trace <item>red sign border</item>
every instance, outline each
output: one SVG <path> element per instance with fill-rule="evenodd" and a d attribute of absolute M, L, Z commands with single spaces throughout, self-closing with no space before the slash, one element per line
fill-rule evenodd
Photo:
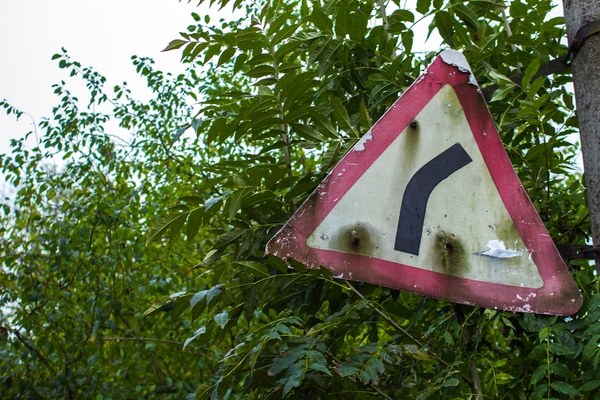
<path fill-rule="evenodd" d="M 292 258 L 314 268 L 321 266 L 352 272 L 344 274 L 344 278 L 400 289 L 459 303 L 513 311 L 560 315 L 571 315 L 581 307 L 582 299 L 579 290 L 562 260 L 544 225 L 526 193 L 505 151 L 488 108 L 477 86 L 469 83 L 469 72 L 463 72 L 456 66 L 448 64 L 439 55 L 425 73 L 418 78 L 371 129 L 372 138 L 365 143 L 362 151 L 350 151 L 337 165 L 279 232 L 267 243 L 267 251 L 284 259 Z M 541 288 L 520 287 L 480 281 L 447 275 L 364 255 L 311 248 L 306 245 L 306 240 L 316 229 L 337 203 L 384 151 L 406 128 L 445 84 L 454 88 L 479 149 L 500 195 L 544 282 Z"/>

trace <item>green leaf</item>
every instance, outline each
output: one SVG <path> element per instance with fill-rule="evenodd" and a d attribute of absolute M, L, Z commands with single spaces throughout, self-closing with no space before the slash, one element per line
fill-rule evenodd
<path fill-rule="evenodd" d="M 174 39 L 176 40 L 173 40 L 166 46 L 164 50 L 161 50 L 164 52 L 181 48 L 184 45 L 190 42 L 187 42 L 189 41 L 178 39 Z"/>
<path fill-rule="evenodd" d="M 531 396 L 531 400 L 538 400 L 542 398 L 546 393 L 548 389 L 548 385 L 547 383 L 543 383 L 536 387 Z"/>
<path fill-rule="evenodd" d="M 424 14 L 428 13 L 429 10 L 431 6 L 431 0 L 417 0 L 416 9 L 419 13 Z"/>
<path fill-rule="evenodd" d="M 339 38 L 343 38 L 350 33 L 350 7 L 342 5 L 338 10 L 337 15 L 335 19 L 335 33 Z"/>
<path fill-rule="evenodd" d="M 152 227 L 149 235 L 146 241 L 146 246 L 155 241 L 159 240 L 168 229 L 172 228 L 171 235 L 173 235 L 179 231 L 188 217 L 189 212 L 184 212 L 182 213 L 159 218 Z"/>
<path fill-rule="evenodd" d="M 325 138 L 316 131 L 309 125 L 292 123 L 291 125 L 292 131 L 302 138 L 311 142 L 318 143 L 325 141 Z"/>
<path fill-rule="evenodd" d="M 154 301 L 154 302 L 151 307 L 147 309 L 144 313 L 144 317 L 151 316 L 158 314 L 162 310 L 164 306 L 172 303 L 172 300 L 170 296 L 161 296 L 161 297 Z"/>
<path fill-rule="evenodd" d="M 553 381 L 550 385 L 553 389 L 561 393 L 571 396 L 582 396 L 582 395 L 579 391 L 569 384 L 565 382 L 559 381 Z"/>
<path fill-rule="evenodd" d="M 248 229 L 241 229 L 233 231 L 227 232 L 219 237 L 215 245 L 215 249 L 225 248 L 235 242 L 241 236 L 249 231 Z"/>
<path fill-rule="evenodd" d="M 277 17 L 270 23 L 268 28 L 267 33 L 268 36 L 272 36 L 281 30 L 282 26 L 284 26 L 286 22 L 290 19 L 290 15 L 286 14 L 287 13 L 283 13 Z"/>
<path fill-rule="evenodd" d="M 514 44 L 523 47 L 521 48 L 525 48 L 532 45 L 532 40 L 530 36 L 529 35 L 519 34 L 514 34 L 508 37 L 507 36 L 506 42 L 510 44 Z"/>
<path fill-rule="evenodd" d="M 539 58 L 535 58 L 532 62 L 530 62 L 526 69 L 524 77 L 522 79 L 521 83 L 523 88 L 526 88 L 529 84 L 532 78 L 537 72 L 539 70 L 540 64 L 540 60 Z"/>
<path fill-rule="evenodd" d="M 267 257 L 267 263 L 274 269 L 284 274 L 288 273 L 288 265 L 284 261 L 277 257 L 271 254 L 270 253 Z"/>
<path fill-rule="evenodd" d="M 223 285 L 219 284 L 206 291 L 206 301 L 207 305 L 216 297 L 221 294 Z"/>
<path fill-rule="evenodd" d="M 311 15 L 309 18 L 319 30 L 329 34 L 333 33 L 333 23 L 331 18 L 318 8 L 314 7 Z"/>
<path fill-rule="evenodd" d="M 336 372 L 342 377 L 346 377 L 354 375 L 360 371 L 358 368 L 351 366 L 343 366 L 341 367 L 335 368 Z"/>
<path fill-rule="evenodd" d="M 193 310 L 199 302 L 200 303 L 206 296 L 207 292 L 206 290 L 194 294 L 190 299 L 190 306 L 192 310 L 193 312 Z"/>
<path fill-rule="evenodd" d="M 202 218 L 204 215 L 204 207 L 200 207 L 195 209 L 190 212 L 188 217 L 187 222 L 186 234 L 188 241 L 192 241 L 194 237 L 197 233 L 199 229 L 202 224 Z"/>
<path fill-rule="evenodd" d="M 515 0 L 511 1 L 509 10 L 510 14 L 513 18 L 519 18 L 519 19 L 527 15 L 529 10 L 527 4 L 522 3 L 520 0 Z"/>
<path fill-rule="evenodd" d="M 438 11 L 435 15 L 434 19 L 434 23 L 444 41 L 452 48 L 454 48 L 453 36 L 454 34 L 454 19 L 448 12 L 444 11 Z"/>
<path fill-rule="evenodd" d="M 412 50 L 413 43 L 414 39 L 414 33 L 411 31 L 407 31 L 402 33 L 401 41 L 405 51 L 409 54 Z M 399 64 L 402 60 L 402 58 L 401 57 L 397 57 Z M 404 78 L 402 75 L 402 79 Z M 396 60 L 393 61 L 396 62 Z"/>
<path fill-rule="evenodd" d="M 247 58 L 248 60 L 248 55 L 244 53 L 240 54 L 236 57 L 234 65 L 233 72 L 234 75 L 238 73 L 238 72 L 242 70 L 246 64 Z"/>
<path fill-rule="evenodd" d="M 366 130 L 370 129 L 373 125 L 373 123 L 366 106 L 364 98 L 362 98 L 360 103 L 359 112 L 359 117 L 361 125 Z"/>
<path fill-rule="evenodd" d="M 229 320 L 229 314 L 227 310 L 224 311 L 214 316 L 214 319 L 217 324 L 223 329 L 227 324 Z"/>
<path fill-rule="evenodd" d="M 183 347 L 184 350 L 189 344 L 190 343 L 199 336 L 205 333 L 206 333 L 206 329 L 203 325 L 203 327 L 199 328 L 191 337 L 185 340 Z"/>
<path fill-rule="evenodd" d="M 217 253 L 218 253 L 218 250 L 214 249 L 212 249 L 206 254 L 204 260 L 203 258 L 203 263 L 205 263 L 212 257 Z"/>
<path fill-rule="evenodd" d="M 340 144 L 337 140 L 336 142 L 332 143 L 327 150 L 323 156 L 322 161 L 322 171 L 329 171 L 329 169 L 333 167 L 333 164 L 337 162 L 339 149 L 340 149 Z"/>
<path fill-rule="evenodd" d="M 364 384 L 370 384 L 368 383 L 377 384 L 379 383 L 379 378 L 376 372 L 372 366 L 368 365 L 364 367 L 360 373 L 361 379 Z"/>
<path fill-rule="evenodd" d="M 587 382 L 586 382 L 578 389 L 581 391 L 590 391 L 600 388 L 600 380 L 592 380 Z"/>
<path fill-rule="evenodd" d="M 548 371 L 548 367 L 545 365 L 539 365 L 534 371 L 531 377 L 530 381 L 529 386 L 532 386 L 536 384 L 544 377 L 545 377 Z"/>
<path fill-rule="evenodd" d="M 540 76 L 532 83 L 531 84 L 528 90 L 528 94 L 530 98 L 533 98 L 537 93 L 542 86 L 544 86 L 544 85 L 546 81 L 546 77 L 542 76 Z"/>
<path fill-rule="evenodd" d="M 449 332 L 445 332 L 444 335 L 444 337 L 447 343 L 451 346 L 455 345 L 454 344 L 454 341 L 452 336 Z"/>
<path fill-rule="evenodd" d="M 512 85 L 516 85 L 514 82 L 504 75 L 499 73 L 498 72 L 494 70 L 490 70 L 489 73 L 491 79 L 500 83 L 502 82 L 507 85 L 511 86 Z"/>
<path fill-rule="evenodd" d="M 370 363 L 371 365 L 378 374 L 383 374 L 385 371 L 385 367 L 380 359 L 376 358 L 372 358 Z"/>
<path fill-rule="evenodd" d="M 576 377 L 570 369 L 565 365 L 561 363 L 557 362 L 552 362 L 550 366 L 552 372 L 557 375 L 567 379 L 571 379 L 575 380 L 577 378 Z"/>
<path fill-rule="evenodd" d="M 550 353 L 557 355 L 568 355 L 573 354 L 573 350 L 562 344 L 553 342 L 554 343 L 550 343 L 549 348 Z"/>
<path fill-rule="evenodd" d="M 217 67 L 218 67 L 225 64 L 229 62 L 235 53 L 236 52 L 235 48 L 231 47 L 229 47 L 222 52 L 219 58 L 217 63 Z"/>
<path fill-rule="evenodd" d="M 262 192 L 255 193 L 243 198 L 242 205 L 246 207 L 257 204 L 266 204 L 264 203 L 272 204 L 267 201 L 269 200 L 276 200 L 275 194 L 271 191 L 264 191 Z"/>
<path fill-rule="evenodd" d="M 290 38 L 297 30 L 300 26 L 300 24 L 291 24 L 293 25 L 285 26 L 274 35 L 272 39 L 272 43 L 273 45 L 277 45 L 279 44 L 286 39 Z"/>
<path fill-rule="evenodd" d="M 352 40 L 359 43 L 364 41 L 366 34 L 368 29 L 369 15 L 358 12 L 351 14 L 349 20 L 349 35 Z"/>
<path fill-rule="evenodd" d="M 452 5 L 452 9 L 457 16 L 467 25 L 476 30 L 479 29 L 479 23 L 478 18 L 475 12 L 469 7 L 465 5 L 461 4 Z"/>
<path fill-rule="evenodd" d="M 313 363 L 308 366 L 308 369 L 314 370 L 315 371 L 322 372 L 330 376 L 332 376 L 331 372 L 329 370 L 325 365 L 317 363 Z"/>
<path fill-rule="evenodd" d="M 512 375 L 505 373 L 499 373 L 495 375 L 497 384 L 506 384 L 514 380 L 514 378 Z"/>
<path fill-rule="evenodd" d="M 458 379 L 454 378 L 451 378 L 446 380 L 442 383 L 441 387 L 454 387 L 458 386 L 460 382 Z"/>
<path fill-rule="evenodd" d="M 254 313 L 260 301 L 260 290 L 256 284 L 252 284 L 244 293 L 244 305 L 245 317 L 246 321 L 251 321 L 254 316 Z"/>
<path fill-rule="evenodd" d="M 454 38 L 459 41 L 457 42 L 459 43 L 455 43 L 458 47 L 463 46 L 469 46 L 472 42 L 470 38 L 467 30 L 461 22 L 455 19 L 452 20 L 453 24 L 453 28 L 455 32 Z"/>
<path fill-rule="evenodd" d="M 229 221 L 231 221 L 234 217 L 236 213 L 240 210 L 242 202 L 242 200 L 244 196 L 248 191 L 248 189 L 242 189 L 234 192 L 230 199 L 229 208 Z"/>
<path fill-rule="evenodd" d="M 275 70 L 273 66 L 267 65 L 260 65 L 256 67 L 245 73 L 246 76 L 253 78 L 259 78 L 265 76 L 274 76 L 275 74 Z"/>
<path fill-rule="evenodd" d="M 320 112 L 316 110 L 310 110 L 309 114 L 312 120 L 317 127 L 318 131 L 326 137 L 331 138 L 338 138 L 338 134 L 333 126 L 326 116 Z"/>
<path fill-rule="evenodd" d="M 304 372 L 301 368 L 297 368 L 293 373 L 291 376 L 287 377 L 287 379 L 283 389 L 283 394 L 284 398 L 293 388 L 300 386 L 300 384 L 304 378 Z"/>
<path fill-rule="evenodd" d="M 495 90 L 491 99 L 490 102 L 500 101 L 505 99 L 513 90 L 516 85 L 502 85 L 502 86 Z"/>
<path fill-rule="evenodd" d="M 293 40 L 296 41 L 304 42 L 306 41 L 310 41 L 327 36 L 326 34 L 319 32 L 303 31 L 294 36 Z"/>
<path fill-rule="evenodd" d="M 403 21 L 414 22 L 414 15 L 411 11 L 404 9 L 399 9 L 395 11 L 390 15 L 390 19 L 393 17 L 397 18 L 398 20 Z"/>
<path fill-rule="evenodd" d="M 411 356 L 418 360 L 422 360 L 422 361 L 431 359 L 431 356 L 424 351 L 418 348 L 417 346 L 413 345 L 406 345 L 405 348 Z"/>
<path fill-rule="evenodd" d="M 174 307 L 172 311 L 171 312 L 171 317 L 174 319 L 178 318 L 186 309 L 190 307 L 190 303 L 189 301 L 193 295 L 191 294 L 187 294 L 180 296 L 176 298 Z"/>
<path fill-rule="evenodd" d="M 264 265 L 260 263 L 253 261 L 240 261 L 242 262 L 237 262 L 234 264 L 241 265 L 246 270 L 250 272 L 255 276 L 263 278 L 270 277 L 271 275 Z"/>
<path fill-rule="evenodd" d="M 350 118 L 346 109 L 337 99 L 331 97 L 330 102 L 333 108 L 333 115 L 340 128 L 347 132 L 347 133 L 359 138 L 359 135 L 352 125 Z"/>

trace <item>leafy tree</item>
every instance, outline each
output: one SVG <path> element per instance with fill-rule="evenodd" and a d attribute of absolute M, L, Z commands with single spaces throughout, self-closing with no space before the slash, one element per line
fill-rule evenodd
<path fill-rule="evenodd" d="M 308 270 L 301 264 L 263 255 L 266 243 L 341 158 L 436 56 L 413 49 L 413 29 L 431 16 L 430 31 L 438 30 L 446 46 L 464 52 L 481 86 L 500 84 L 489 104 L 512 162 L 554 240 L 566 243 L 585 243 L 589 229 L 582 176 L 575 167 L 576 147 L 566 139 L 578 130 L 567 73 L 533 79 L 541 64 L 565 52 L 563 18 L 549 18 L 551 0 L 504 1 L 417 0 L 415 9 L 404 9 L 403 2 L 375 3 L 356 0 L 245 2 L 238 0 L 234 6 L 246 9 L 247 17 L 239 21 L 214 23 L 193 13 L 194 23 L 165 49 L 181 51 L 189 73 L 174 78 L 152 69 L 150 60 L 133 60 L 156 95 L 149 103 L 136 102 L 126 88 L 118 87 L 110 98 L 104 94 L 103 78 L 60 54 L 59 65 L 85 78 L 90 90 L 89 106 L 82 111 L 63 86 L 56 86 L 62 102 L 54 111 L 54 119 L 40 122 L 45 134 L 34 149 L 27 148 L 25 140 L 13 142 L 14 153 L 3 157 L 3 171 L 19 189 L 13 204 L 5 203 L 3 221 L 2 319 L 4 348 L 0 368 L 7 394 L 40 397 L 91 395 L 120 398 L 163 393 L 177 397 L 189 390 L 191 398 L 461 398 L 479 396 L 522 399 L 593 396 L 599 386 L 600 301 L 597 276 L 587 261 L 571 261 L 572 272 L 585 298 L 580 313 L 570 317 L 542 316 L 468 307 L 372 285 L 336 280 L 327 269 Z M 104 131 L 112 119 L 133 135 L 131 141 L 123 145 Z M 67 161 L 59 170 L 44 167 L 59 154 Z M 112 113 L 96 113 L 94 106 L 111 104 Z M 152 223 L 145 248 L 140 230 Z M 518 83 L 507 79 L 520 71 L 525 75 Z M 21 114 L 4 101 L 7 112 Z M 167 346 L 183 340 L 181 348 Z M 224 7 L 226 0 L 210 2 Z"/>
<path fill-rule="evenodd" d="M 201 170 L 193 165 L 207 154 L 193 136 L 183 136 L 180 130 L 188 123 L 193 97 L 187 91 L 201 82 L 194 73 L 173 77 L 153 69 L 151 60 L 134 58 L 134 66 L 145 77 L 155 97 L 147 103 L 136 101 L 126 86 L 116 86 L 110 97 L 105 92 L 104 77 L 72 60 L 64 53 L 56 55 L 60 67 L 83 79 L 89 91 L 84 101 L 77 100 L 64 84 L 54 85 L 60 104 L 53 109 L 53 118 L 42 120 L 35 129 L 23 138 L 12 142 L 12 154 L 2 156 L 3 175 L 18 189 L 13 199 L 6 199 L 3 205 L 1 251 L 1 349 L 0 366 L 3 398 L 79 398 L 93 395 L 97 398 L 130 398 L 163 393 L 179 399 L 195 388 L 205 366 L 195 350 L 181 351 L 181 337 L 187 325 L 165 322 L 159 325 L 143 317 L 143 311 L 156 299 L 189 284 L 185 267 L 193 256 L 187 241 L 172 240 L 170 252 L 148 251 L 144 242 L 147 223 L 166 211 L 172 198 L 182 196 L 174 187 L 189 189 L 200 179 Z M 127 142 L 111 133 L 125 128 L 131 137 Z M 3 101 L 7 113 L 21 117 L 22 113 Z"/>

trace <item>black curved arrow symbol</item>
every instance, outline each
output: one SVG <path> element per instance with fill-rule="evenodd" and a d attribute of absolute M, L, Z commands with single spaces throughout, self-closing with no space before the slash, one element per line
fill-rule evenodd
<path fill-rule="evenodd" d="M 420 246 L 427 203 L 430 195 L 434 188 L 442 181 L 458 170 L 473 161 L 460 144 L 456 143 L 452 146 L 431 160 L 417 171 L 410 180 L 405 190 L 402 201 L 395 243 L 395 250 L 412 254 L 418 255 Z"/>

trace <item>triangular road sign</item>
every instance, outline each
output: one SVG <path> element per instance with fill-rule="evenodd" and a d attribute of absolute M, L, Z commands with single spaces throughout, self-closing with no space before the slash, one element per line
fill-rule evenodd
<path fill-rule="evenodd" d="M 267 251 L 285 259 L 292 258 L 312 268 L 324 266 L 330 269 L 335 277 L 382 285 L 460 303 L 513 311 L 568 315 L 578 311 L 582 300 L 578 289 L 512 167 L 466 59 L 457 51 L 444 51 L 340 162 L 278 233 L 267 243 Z"/>

